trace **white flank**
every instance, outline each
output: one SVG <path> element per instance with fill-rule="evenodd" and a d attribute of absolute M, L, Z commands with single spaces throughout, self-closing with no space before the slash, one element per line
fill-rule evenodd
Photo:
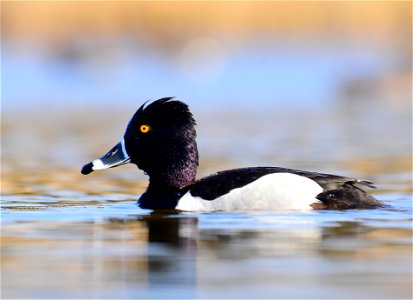
<path fill-rule="evenodd" d="M 243 187 L 235 189 L 224 195 L 214 200 L 205 200 L 199 197 L 193 197 L 189 190 L 179 201 L 176 209 L 184 211 L 235 211 L 268 210 L 284 211 L 311 210 L 310 204 L 317 202 L 316 196 L 324 190 L 314 181 L 305 177 L 289 173 L 273 173 L 262 177 L 255 181 Z"/>

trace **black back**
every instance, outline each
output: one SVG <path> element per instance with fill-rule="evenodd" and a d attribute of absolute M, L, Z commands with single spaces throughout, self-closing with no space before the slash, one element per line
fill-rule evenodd
<path fill-rule="evenodd" d="M 374 188 L 371 182 L 343 176 L 304 171 L 285 168 L 273 167 L 252 167 L 250 168 L 245 168 L 229 170 L 220 172 L 201 179 L 191 186 L 189 189 L 192 196 L 212 201 L 215 199 L 228 193 L 233 189 L 242 187 L 258 179 L 263 176 L 274 173 L 290 173 L 306 177 L 316 182 L 325 190 L 316 197 L 322 202 L 314 204 L 314 208 L 319 209 L 337 209 L 360 208 L 368 208 L 382 205 L 382 203 L 354 185 L 359 184 Z"/>

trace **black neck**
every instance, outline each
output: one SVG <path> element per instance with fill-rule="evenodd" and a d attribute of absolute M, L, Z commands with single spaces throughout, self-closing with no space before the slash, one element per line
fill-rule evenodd
<path fill-rule="evenodd" d="M 163 151 L 158 152 L 155 156 L 156 157 L 153 161 L 153 164 L 144 170 L 149 176 L 149 185 L 148 190 L 156 190 L 160 191 L 165 190 L 179 190 L 195 182 L 198 163 L 198 155 L 197 146 L 195 140 L 194 140 L 180 144 L 175 143 L 172 147 L 166 144 Z"/>
<path fill-rule="evenodd" d="M 195 182 L 196 173 L 198 164 L 198 154 L 195 140 L 193 143 L 187 144 L 179 149 L 175 148 L 169 148 L 169 152 L 165 151 L 164 155 L 160 154 L 156 163 L 144 171 L 149 175 L 149 185 L 145 193 L 139 198 L 139 205 L 141 208 L 154 209 L 174 209 L 179 199 L 185 192 L 189 186 Z M 174 149 L 173 153 L 170 151 Z"/>
<path fill-rule="evenodd" d="M 161 188 L 156 188 L 152 183 L 148 188 L 146 192 L 140 197 L 138 202 L 140 207 L 146 209 L 174 209 L 176 206 L 180 197 L 185 193 L 186 189 L 166 188 L 165 187 Z"/>

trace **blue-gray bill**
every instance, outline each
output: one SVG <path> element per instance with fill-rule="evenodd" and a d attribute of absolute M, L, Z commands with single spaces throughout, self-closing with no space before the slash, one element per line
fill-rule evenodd
<path fill-rule="evenodd" d="M 125 164 L 130 162 L 130 158 L 125 149 L 124 138 L 107 153 L 103 156 L 87 164 L 82 167 L 81 172 L 83 175 L 87 175 L 96 170 L 100 170 L 115 167 L 120 165 Z"/>

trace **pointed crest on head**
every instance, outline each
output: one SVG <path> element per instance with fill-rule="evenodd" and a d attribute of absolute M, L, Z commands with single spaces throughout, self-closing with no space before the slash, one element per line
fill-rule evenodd
<path fill-rule="evenodd" d="M 188 127 L 192 127 L 196 125 L 195 121 L 187 105 L 179 100 L 175 100 L 174 97 L 165 97 L 152 102 L 147 105 L 148 101 L 141 105 L 132 118 L 131 123 L 135 126 L 141 123 L 150 122 L 152 127 L 157 128 L 166 126 L 173 127 L 178 127 L 183 126 Z"/>

